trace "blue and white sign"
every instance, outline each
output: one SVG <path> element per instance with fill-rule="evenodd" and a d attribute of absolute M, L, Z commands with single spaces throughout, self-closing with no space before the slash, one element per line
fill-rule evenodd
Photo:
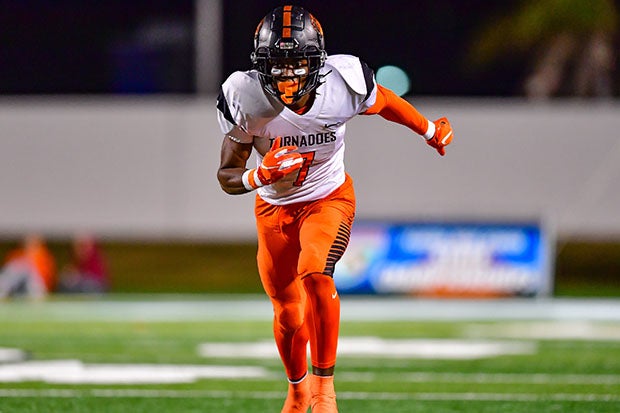
<path fill-rule="evenodd" d="M 361 221 L 354 224 L 348 249 L 336 266 L 334 278 L 339 291 L 346 293 L 389 293 L 436 296 L 527 296 L 550 295 L 552 285 L 551 260 L 551 250 L 547 234 L 538 223 L 503 223 L 499 224 L 483 223 L 394 223 Z"/>

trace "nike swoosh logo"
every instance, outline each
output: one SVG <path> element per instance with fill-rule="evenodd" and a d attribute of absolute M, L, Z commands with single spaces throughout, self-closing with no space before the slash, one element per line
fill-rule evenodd
<path fill-rule="evenodd" d="M 325 124 L 324 127 L 327 128 L 337 127 L 341 125 L 342 125 L 343 122 L 337 122 L 335 123 L 329 124 Z"/>
<path fill-rule="evenodd" d="M 337 292 L 334 292 L 331 296 L 332 299 L 335 299 L 337 296 L 338 295 Z"/>

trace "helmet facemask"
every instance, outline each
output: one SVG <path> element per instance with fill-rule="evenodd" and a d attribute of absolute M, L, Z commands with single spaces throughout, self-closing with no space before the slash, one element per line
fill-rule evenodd
<path fill-rule="evenodd" d="M 251 56 L 254 69 L 258 71 L 263 88 L 270 94 L 278 98 L 286 105 L 291 105 L 304 96 L 315 90 L 320 84 L 320 70 L 323 66 L 327 55 L 324 49 L 323 35 L 320 25 L 312 15 L 300 7 L 294 6 L 285 6 L 277 8 L 260 22 L 257 28 L 255 36 L 255 49 Z M 277 71 L 279 67 L 285 67 L 293 70 L 287 70 L 284 77 Z M 283 80 L 287 80 L 294 86 L 288 87 L 283 85 Z M 302 73 L 294 70 L 303 67 L 308 68 Z M 304 60 L 308 65 L 301 65 Z"/>
<path fill-rule="evenodd" d="M 323 65 L 324 59 L 321 55 L 307 55 L 309 56 L 295 57 L 257 58 L 255 67 L 259 72 L 259 76 L 264 89 L 269 93 L 283 101 L 284 104 L 290 105 L 311 92 L 319 86 L 319 73 L 320 69 Z M 285 87 L 284 84 L 289 83 L 294 83 L 293 87 Z"/>
<path fill-rule="evenodd" d="M 278 91 L 280 99 L 287 105 L 291 105 L 302 96 L 300 92 L 304 90 L 309 72 L 308 59 L 270 59 L 268 63 L 270 68 L 271 80 L 271 86 Z"/>

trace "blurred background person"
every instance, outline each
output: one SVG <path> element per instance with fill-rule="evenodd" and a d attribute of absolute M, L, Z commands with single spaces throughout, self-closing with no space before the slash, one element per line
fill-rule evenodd
<path fill-rule="evenodd" d="M 103 293 L 108 292 L 110 286 L 107 266 L 99 245 L 91 234 L 80 234 L 75 237 L 71 245 L 71 261 L 61 272 L 57 291 L 63 293 Z"/>
<path fill-rule="evenodd" d="M 49 250 L 43 238 L 38 234 L 29 234 L 24 239 L 22 245 L 13 250 L 8 253 L 3 267 L 0 273 L 0 298 L 4 298 L 12 296 L 22 295 L 33 298 L 43 298 L 55 288 L 57 274 L 56 269 L 56 262 L 53 256 Z"/>

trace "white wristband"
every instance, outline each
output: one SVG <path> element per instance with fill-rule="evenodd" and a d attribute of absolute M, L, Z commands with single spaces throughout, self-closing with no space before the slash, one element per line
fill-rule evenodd
<path fill-rule="evenodd" d="M 423 136 L 426 140 L 428 140 L 432 139 L 435 134 L 436 130 L 436 126 L 435 125 L 432 121 L 428 120 L 428 128 L 426 132 Z"/>
<path fill-rule="evenodd" d="M 249 175 L 255 171 L 253 169 L 249 169 L 244 172 L 242 176 L 242 181 L 244 186 L 246 190 L 251 191 L 253 191 L 255 188 L 250 185 L 249 179 Z"/>
<path fill-rule="evenodd" d="M 242 176 L 242 182 L 246 190 L 251 191 L 263 186 L 263 184 L 260 180 L 258 176 L 258 169 L 249 169 L 244 172 Z"/>

